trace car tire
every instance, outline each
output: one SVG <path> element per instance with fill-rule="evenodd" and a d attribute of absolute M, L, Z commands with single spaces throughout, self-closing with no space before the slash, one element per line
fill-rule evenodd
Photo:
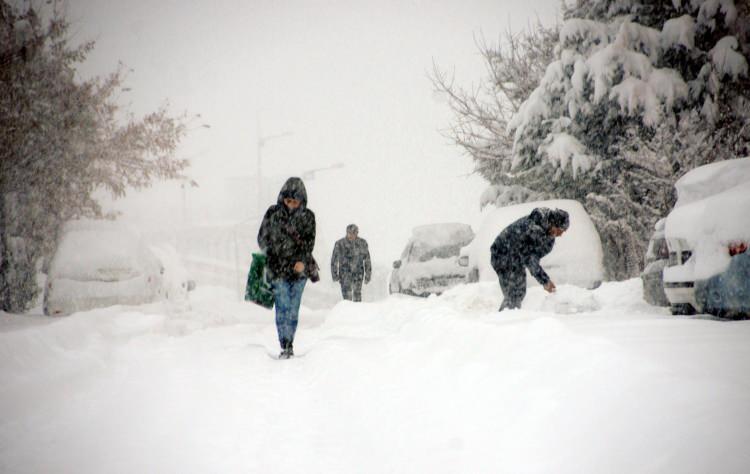
<path fill-rule="evenodd" d="M 696 312 L 692 305 L 688 303 L 682 303 L 678 304 L 673 304 L 669 307 L 672 315 L 692 315 L 696 314 Z"/>

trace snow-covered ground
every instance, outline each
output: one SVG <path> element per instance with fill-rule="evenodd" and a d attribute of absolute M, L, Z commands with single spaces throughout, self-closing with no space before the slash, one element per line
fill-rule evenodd
<path fill-rule="evenodd" d="M 299 357 L 285 362 L 272 359 L 278 351 L 272 312 L 236 300 L 233 293 L 216 287 L 198 287 L 188 312 L 159 304 L 101 309 L 57 319 L 0 314 L 0 473 L 256 472 L 261 473 L 375 473 L 538 472 L 551 473 L 750 472 L 750 321 L 724 322 L 696 317 L 675 317 L 642 301 L 640 280 L 606 284 L 592 291 L 562 285 L 556 295 L 546 295 L 539 286 L 530 288 L 522 310 L 496 313 L 501 299 L 498 285 L 488 282 L 458 287 L 437 298 L 419 299 L 401 295 L 362 304 L 344 302 L 317 310 L 303 308 L 295 348 Z"/>

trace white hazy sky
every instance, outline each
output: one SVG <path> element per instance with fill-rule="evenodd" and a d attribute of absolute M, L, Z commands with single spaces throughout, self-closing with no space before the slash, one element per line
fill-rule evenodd
<path fill-rule="evenodd" d="M 559 0 L 493 1 L 312 0 L 306 1 L 71 0 L 67 10 L 75 40 L 96 40 L 96 46 L 81 70 L 83 75 L 103 75 L 114 70 L 120 61 L 131 69 L 126 83 L 132 90 L 120 98 L 137 115 L 156 109 L 168 99 L 173 112 L 199 113 L 211 129 L 195 128 L 181 145 L 180 154 L 193 160 L 189 173 L 202 187 L 191 191 L 194 204 L 240 183 L 247 183 L 247 196 L 231 198 L 236 211 L 229 212 L 226 197 L 212 201 L 216 217 L 246 218 L 254 215 L 258 128 L 262 137 L 290 131 L 293 135 L 272 140 L 262 149 L 263 175 L 268 177 L 264 210 L 277 195 L 279 179 L 341 162 L 345 168 L 321 172 L 307 182 L 310 208 L 316 212 L 320 231 L 330 240 L 343 236 L 346 223 L 357 221 L 377 260 L 388 261 L 397 258 L 413 226 L 430 222 L 461 221 L 473 224 L 479 213 L 478 198 L 486 183 L 472 173 L 472 161 L 438 132 L 451 124 L 452 113 L 435 95 L 428 76 L 433 60 L 444 69 L 454 69 L 459 84 L 470 89 L 485 73 L 474 39 L 481 35 L 492 43 L 509 27 L 519 30 L 538 18 L 550 24 L 558 14 Z M 176 213 L 169 203 L 180 202 L 175 185 L 130 198 L 119 204 L 127 216 L 143 218 L 163 212 Z M 206 210 L 187 209 L 194 219 L 205 219 Z M 162 207 L 152 206 L 156 192 Z"/>

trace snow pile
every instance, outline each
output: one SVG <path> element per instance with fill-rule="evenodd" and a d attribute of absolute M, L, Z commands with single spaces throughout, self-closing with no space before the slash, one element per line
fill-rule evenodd
<path fill-rule="evenodd" d="M 4 472 L 258 472 L 367 473 L 396 472 L 747 472 L 750 458 L 745 448 L 750 402 L 746 381 L 750 366 L 750 324 L 670 317 L 663 308 L 650 307 L 642 301 L 640 280 L 605 284 L 593 291 L 562 286 L 558 295 L 546 295 L 539 287 L 531 288 L 522 310 L 495 312 L 501 298 L 497 283 L 457 286 L 441 297 L 417 298 L 394 296 L 376 303 L 340 303 L 327 312 L 303 308 L 295 348 L 300 357 L 287 361 L 275 361 L 276 337 L 272 314 L 253 305 L 234 302 L 223 289 L 199 288 L 191 311 L 173 315 L 161 314 L 159 305 L 103 309 L 21 327 L 0 324 L 0 405 L 0 469 Z M 580 312 L 567 311 L 554 297 Z M 0 320 L 20 317 L 0 313 Z"/>
<path fill-rule="evenodd" d="M 603 279 L 603 252 L 599 236 L 590 218 L 580 203 L 572 200 L 549 200 L 522 204 L 500 208 L 488 207 L 485 211 L 482 223 L 473 242 L 461 252 L 469 257 L 469 266 L 478 268 L 480 280 L 487 281 L 497 281 L 497 276 L 490 264 L 490 247 L 499 233 L 508 225 L 520 218 L 530 214 L 535 207 L 559 208 L 569 212 L 570 226 L 563 236 L 556 239 L 554 249 L 541 260 L 541 265 L 556 284 L 570 284 L 585 287 L 594 286 Z M 538 285 L 535 279 L 527 274 L 527 284 Z"/>
<path fill-rule="evenodd" d="M 545 295 L 541 305 L 537 311 L 559 314 L 567 314 L 586 313 L 596 311 L 600 309 L 601 305 L 591 290 L 569 285 L 559 285 L 554 293 Z"/>
<path fill-rule="evenodd" d="M 539 286 L 529 288 L 523 307 L 523 311 L 531 311 L 561 314 L 570 314 L 594 312 L 602 309 L 602 304 L 596 297 L 594 291 L 570 285 L 560 284 L 554 294 L 547 293 Z M 496 311 L 502 301 L 502 293 L 497 282 L 482 281 L 476 284 L 462 285 L 455 287 L 441 295 L 441 301 L 448 303 L 457 311 L 473 313 L 483 313 Z"/>

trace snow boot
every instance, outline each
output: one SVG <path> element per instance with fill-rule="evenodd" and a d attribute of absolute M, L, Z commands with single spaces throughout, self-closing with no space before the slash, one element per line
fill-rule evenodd
<path fill-rule="evenodd" d="M 292 343 L 287 341 L 283 341 L 282 344 L 282 350 L 280 354 L 279 355 L 279 359 L 289 359 L 293 357 L 294 355 L 293 350 Z"/>

